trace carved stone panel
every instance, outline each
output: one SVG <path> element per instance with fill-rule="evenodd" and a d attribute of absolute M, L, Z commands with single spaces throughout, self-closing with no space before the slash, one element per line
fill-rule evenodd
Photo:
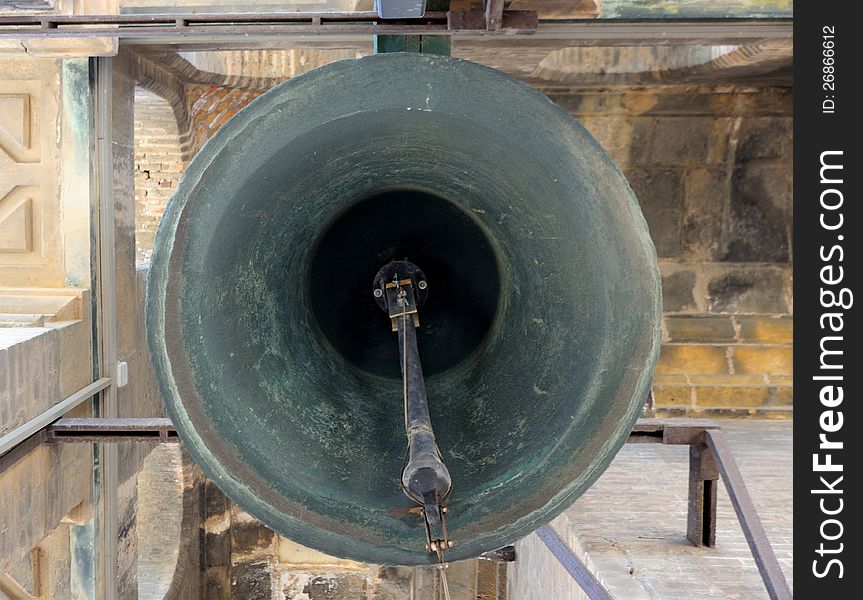
<path fill-rule="evenodd" d="M 59 137 L 59 89 L 60 77 L 59 62 L 52 60 L 16 60 L 0 59 L 0 287 L 59 287 L 63 285 L 63 260 L 60 222 L 58 141 Z"/>

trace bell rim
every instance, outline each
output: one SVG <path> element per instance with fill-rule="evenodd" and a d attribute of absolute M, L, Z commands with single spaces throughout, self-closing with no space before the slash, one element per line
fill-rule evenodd
<path fill-rule="evenodd" d="M 192 422 L 182 400 L 173 371 L 173 360 L 165 344 L 165 289 L 171 274 L 165 269 L 177 258 L 173 256 L 176 245 L 176 227 L 191 193 L 212 162 L 215 147 L 233 135 L 238 135 L 254 115 L 244 109 L 206 142 L 184 173 L 175 197 L 167 208 L 157 235 L 147 284 L 146 313 L 148 343 L 156 371 L 157 382 L 168 411 L 189 451 L 206 474 L 233 500 L 242 496 L 240 507 L 278 531 L 305 543 L 324 532 L 321 528 L 285 513 L 261 500 L 244 481 L 233 476 L 221 461 L 210 452 L 198 425 Z M 629 410 L 599 454 L 595 455 L 590 471 L 578 482 L 571 482 L 539 508 L 527 513 L 522 520 L 511 522 L 504 527 L 506 534 L 493 534 L 498 543 L 482 546 L 481 551 L 493 550 L 497 546 L 515 541 L 556 517 L 603 473 L 624 442 L 641 411 L 641 403 L 630 401 Z M 468 70 L 477 69 L 517 84 L 525 90 L 551 104 L 545 96 L 511 77 L 498 71 L 460 59 L 405 54 L 371 56 L 331 63 L 280 84 L 263 94 L 249 105 L 275 101 L 285 92 L 332 71 L 388 61 L 466 65 Z M 644 239 L 638 240 L 647 255 L 655 290 L 653 307 L 653 336 L 643 370 L 634 386 L 636 396 L 646 397 L 658 357 L 661 332 L 661 282 L 654 248 L 643 217 L 630 190 L 630 200 L 633 205 L 632 218 L 639 222 L 638 229 L 644 232 Z M 384 545 L 352 544 L 350 538 L 326 529 L 328 540 L 320 549 L 336 556 L 386 564 L 425 564 L 433 559 L 413 551 Z M 624 182 L 622 174 L 604 150 L 587 133 L 583 138 L 592 141 Z M 558 107 L 550 105 L 573 122 L 571 117 Z M 457 559 L 462 558 L 457 547 L 451 554 Z M 392 557 L 397 555 L 401 558 L 394 562 Z M 472 551 L 470 557 L 480 553 Z"/>

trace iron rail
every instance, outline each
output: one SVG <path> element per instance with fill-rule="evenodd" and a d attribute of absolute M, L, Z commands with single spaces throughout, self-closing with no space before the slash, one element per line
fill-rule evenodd
<path fill-rule="evenodd" d="M 498 11 L 499 3 L 491 3 L 494 12 L 428 12 L 422 19 L 381 20 L 375 12 L 359 12 L 196 14 L 92 15 L 26 15 L 0 16 L 0 38 L 17 40 L 71 38 L 116 38 L 125 44 L 192 46 L 230 44 L 248 46 L 259 44 L 273 45 L 283 39 L 345 39 L 380 34 L 455 34 L 461 39 L 502 36 L 529 36 L 535 40 L 564 40 L 571 45 L 599 45 L 608 46 L 686 44 L 742 44 L 759 40 L 792 38 L 792 23 L 790 19 L 741 19 L 703 20 L 681 19 L 668 20 L 538 19 L 533 11 Z"/>
<path fill-rule="evenodd" d="M 772 600 L 792 600 L 791 592 L 726 439 L 716 423 L 706 420 L 674 419 L 640 419 L 630 434 L 629 443 L 653 443 L 689 446 L 690 454 L 687 537 L 693 545 L 712 547 L 716 545 L 716 504 L 719 478 L 723 481 L 767 591 Z M 127 442 L 176 443 L 180 441 L 171 421 L 166 418 L 62 418 L 37 432 L 0 458 L 0 473 L 41 443 L 106 443 Z M 537 530 L 539 536 L 591 600 L 605 600 L 610 597 L 601 584 L 549 525 Z M 513 551 L 500 552 L 487 554 L 483 557 L 493 560 L 515 560 Z"/>

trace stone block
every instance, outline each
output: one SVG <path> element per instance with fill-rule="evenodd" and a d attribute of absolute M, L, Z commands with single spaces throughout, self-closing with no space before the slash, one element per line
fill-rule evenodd
<path fill-rule="evenodd" d="M 726 317 L 700 316 L 671 316 L 664 318 L 669 342 L 726 343 L 735 342 L 735 332 L 733 324 L 730 318 Z"/>
<path fill-rule="evenodd" d="M 771 388 L 773 392 L 770 399 L 770 405 L 777 406 L 789 407 L 793 406 L 793 385 L 786 385 L 778 386 Z"/>
<path fill-rule="evenodd" d="M 231 598 L 236 598 L 260 600 L 269 600 L 273 598 L 273 570 L 271 565 L 265 560 L 242 562 L 233 565 L 231 573 Z M 323 600 L 321 596 L 314 600 Z M 310 600 L 314 598 L 310 595 Z"/>
<path fill-rule="evenodd" d="M 719 374 L 728 372 L 725 347 L 706 345 L 662 345 L 656 372 L 662 374 L 710 373 Z"/>
<path fill-rule="evenodd" d="M 786 298 L 785 275 L 780 269 L 753 268 L 749 269 L 737 269 L 718 275 L 707 283 L 707 308 L 711 313 L 749 313 L 772 314 L 789 314 L 789 309 Z"/>
<path fill-rule="evenodd" d="M 345 573 L 319 574 L 310 579 L 303 591 L 307 596 L 309 600 L 347 600 L 351 599 L 364 600 L 367 596 L 367 581 L 364 573 Z"/>
<path fill-rule="evenodd" d="M 733 386 L 747 385 L 756 386 L 764 385 L 767 377 L 763 374 L 690 374 L 687 377 L 688 382 L 694 385 Z"/>
<path fill-rule="evenodd" d="M 483 560 L 477 560 L 477 579 L 476 600 L 506 600 L 506 574 L 507 564 Z"/>
<path fill-rule="evenodd" d="M 663 276 L 662 281 L 663 308 L 665 312 L 680 312 L 692 310 L 696 308 L 696 303 L 693 290 L 696 282 L 696 272 L 688 270 L 679 271 Z"/>
<path fill-rule="evenodd" d="M 92 365 L 91 354 L 89 350 L 92 332 L 89 316 L 89 311 L 85 311 L 83 320 L 78 322 L 57 324 L 57 337 L 59 345 L 60 361 L 60 395 L 65 398 L 92 382 Z"/>
<path fill-rule="evenodd" d="M 736 162 L 741 163 L 757 160 L 772 159 L 786 159 L 790 157 L 793 137 L 792 121 L 789 116 L 777 117 L 749 118 L 743 120 L 743 125 L 739 134 L 740 138 L 738 144 L 735 158 Z"/>
<path fill-rule="evenodd" d="M 786 420 L 793 417 L 793 409 L 789 407 L 780 407 L 765 406 L 761 407 L 701 407 L 686 409 L 671 407 L 656 411 L 656 416 L 662 418 L 722 419 L 762 419 Z"/>
<path fill-rule="evenodd" d="M 314 566 L 316 565 L 357 570 L 364 568 L 363 564 L 351 560 L 334 557 L 313 549 L 309 548 L 282 536 L 277 536 L 278 556 L 280 565 L 293 565 Z"/>
<path fill-rule="evenodd" d="M 699 407 L 719 407 L 723 408 L 744 407 L 758 407 L 767 404 L 770 397 L 770 388 L 763 386 L 695 386 L 694 390 L 695 404 Z"/>
<path fill-rule="evenodd" d="M 680 169 L 631 169 L 626 176 L 639 202 L 646 220 L 659 257 L 676 257 L 680 255 L 680 234 L 683 209 L 683 187 Z"/>
<path fill-rule="evenodd" d="M 767 376 L 769 383 L 781 386 L 789 386 L 793 385 L 793 376 L 789 375 L 780 375 L 772 374 Z"/>
<path fill-rule="evenodd" d="M 91 472 L 93 463 L 92 444 L 65 444 L 47 445 L 43 444 L 3 472 L 0 478 L 0 534 L 0 573 L 8 572 L 10 566 L 23 558 L 60 524 L 62 520 L 83 502 L 89 504 L 92 490 Z"/>
<path fill-rule="evenodd" d="M 673 385 L 653 384 L 654 404 L 657 407 L 688 406 L 692 405 L 692 387 L 687 385 Z"/>
<path fill-rule="evenodd" d="M 586 117 L 580 120 L 582 124 L 594 137 L 612 157 L 617 165 L 627 165 L 630 160 L 630 150 L 632 146 L 633 132 L 632 119 L 618 117 Z"/>
<path fill-rule="evenodd" d="M 787 117 L 793 113 L 793 88 L 777 87 L 772 87 L 761 90 L 757 93 L 743 93 L 735 94 L 734 103 L 735 103 L 734 112 L 739 114 L 758 116 L 776 116 Z"/>
<path fill-rule="evenodd" d="M 60 389 L 61 350 L 86 353 L 90 348 L 69 347 L 60 343 L 59 328 L 39 327 L 0 328 L 0 435 L 7 433 L 43 412 L 61 400 Z M 77 323 L 67 324 L 65 328 L 81 324 Z M 79 329 L 79 333 L 87 333 Z"/>
<path fill-rule="evenodd" d="M 711 146 L 716 140 L 712 135 L 713 117 L 682 117 L 680 118 L 658 118 L 654 129 L 652 143 L 644 151 L 640 157 L 640 164 L 676 166 L 688 164 L 703 164 L 708 162 L 708 157 L 711 151 Z"/>
<path fill-rule="evenodd" d="M 222 531 L 210 531 L 206 532 L 204 542 L 204 557 L 205 565 L 209 567 L 214 567 L 229 566 L 231 561 L 231 535 L 227 529 Z"/>
<path fill-rule="evenodd" d="M 683 211 L 681 230 L 681 248 L 684 255 L 691 260 L 715 260 L 720 257 L 722 250 L 721 244 L 724 213 L 728 203 L 730 182 L 725 169 L 696 168 L 686 172 L 684 180 Z"/>
<path fill-rule="evenodd" d="M 607 114 L 613 111 L 619 105 L 621 98 L 621 94 L 607 93 L 602 94 L 594 93 L 560 93 L 550 92 L 547 95 L 552 102 L 579 118 L 589 115 L 598 115 Z"/>
<path fill-rule="evenodd" d="M 789 259 L 789 235 L 786 212 L 790 210 L 791 190 L 788 164 L 773 165 L 750 164 L 736 167 L 732 172 L 729 220 L 724 236 L 723 245 L 726 250 L 723 259 L 732 262 L 760 262 L 787 263 Z"/>
<path fill-rule="evenodd" d="M 544 0 L 540 2 L 533 0 L 512 0 L 512 4 L 506 4 L 511 10 L 537 10 L 539 18 L 555 18 L 559 19 L 590 18 L 598 16 L 601 5 L 601 0 Z M 428 0 L 426 10 L 447 10 L 453 3 L 447 0 Z"/>
<path fill-rule="evenodd" d="M 684 92 L 669 92 L 658 94 L 648 94 L 656 99 L 645 114 L 654 115 L 677 115 L 681 116 L 700 115 L 709 115 L 714 116 L 731 114 L 734 102 L 734 93 L 716 93 L 715 88 L 708 90 L 688 90 Z M 640 95 L 636 93 L 628 93 L 626 97 Z"/>
<path fill-rule="evenodd" d="M 252 554 L 259 552 L 263 549 L 268 547 L 272 544 L 275 534 L 271 530 L 255 520 L 256 521 L 242 522 L 233 521 L 231 528 L 231 543 L 232 551 L 235 555 Z"/>
<path fill-rule="evenodd" d="M 732 348 L 732 362 L 735 373 L 793 375 L 793 353 L 791 347 L 775 346 L 770 347 L 748 346 L 737 346 Z"/>
<path fill-rule="evenodd" d="M 620 102 L 620 106 L 623 111 L 636 115 L 652 114 L 661 101 L 661 94 L 646 92 L 626 92 L 621 97 Z"/>
<path fill-rule="evenodd" d="M 793 340 L 793 317 L 759 316 L 742 316 L 736 317 L 740 327 L 741 340 L 745 342 L 753 342 L 765 344 L 791 344 Z"/>
<path fill-rule="evenodd" d="M 230 578 L 227 569 L 222 567 L 210 567 L 205 569 L 204 586 L 205 596 L 206 600 L 230 600 L 232 597 L 232 592 Z"/>
<path fill-rule="evenodd" d="M 228 518 L 228 514 L 230 506 L 230 502 L 221 490 L 211 480 L 206 479 L 204 483 L 204 518 L 208 520 L 214 517 L 224 517 Z"/>

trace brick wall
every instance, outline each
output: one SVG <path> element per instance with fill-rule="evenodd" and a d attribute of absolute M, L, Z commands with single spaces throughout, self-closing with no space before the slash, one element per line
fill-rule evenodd
<path fill-rule="evenodd" d="M 187 90 L 187 101 L 190 124 L 189 143 L 192 154 L 196 153 L 213 134 L 241 109 L 263 92 L 257 90 L 203 85 L 190 85 Z"/>
<path fill-rule="evenodd" d="M 188 117 L 190 125 L 188 131 L 179 132 L 175 113 L 170 103 L 153 92 L 140 88 L 135 90 L 135 185 L 136 207 L 136 253 L 138 261 L 147 261 L 152 251 L 155 234 L 164 209 L 174 192 L 187 163 L 184 159 L 184 153 L 194 155 L 206 141 L 239 110 L 261 93 L 251 90 L 190 84 L 187 88 Z"/>
<path fill-rule="evenodd" d="M 181 174 L 185 169 L 186 164 L 183 160 L 177 122 L 169 102 L 153 93 L 136 87 L 134 108 L 135 116 L 134 125 L 136 225 L 136 253 L 139 261 L 148 259 L 152 250 L 155 233 L 166 205 L 173 194 Z"/>

